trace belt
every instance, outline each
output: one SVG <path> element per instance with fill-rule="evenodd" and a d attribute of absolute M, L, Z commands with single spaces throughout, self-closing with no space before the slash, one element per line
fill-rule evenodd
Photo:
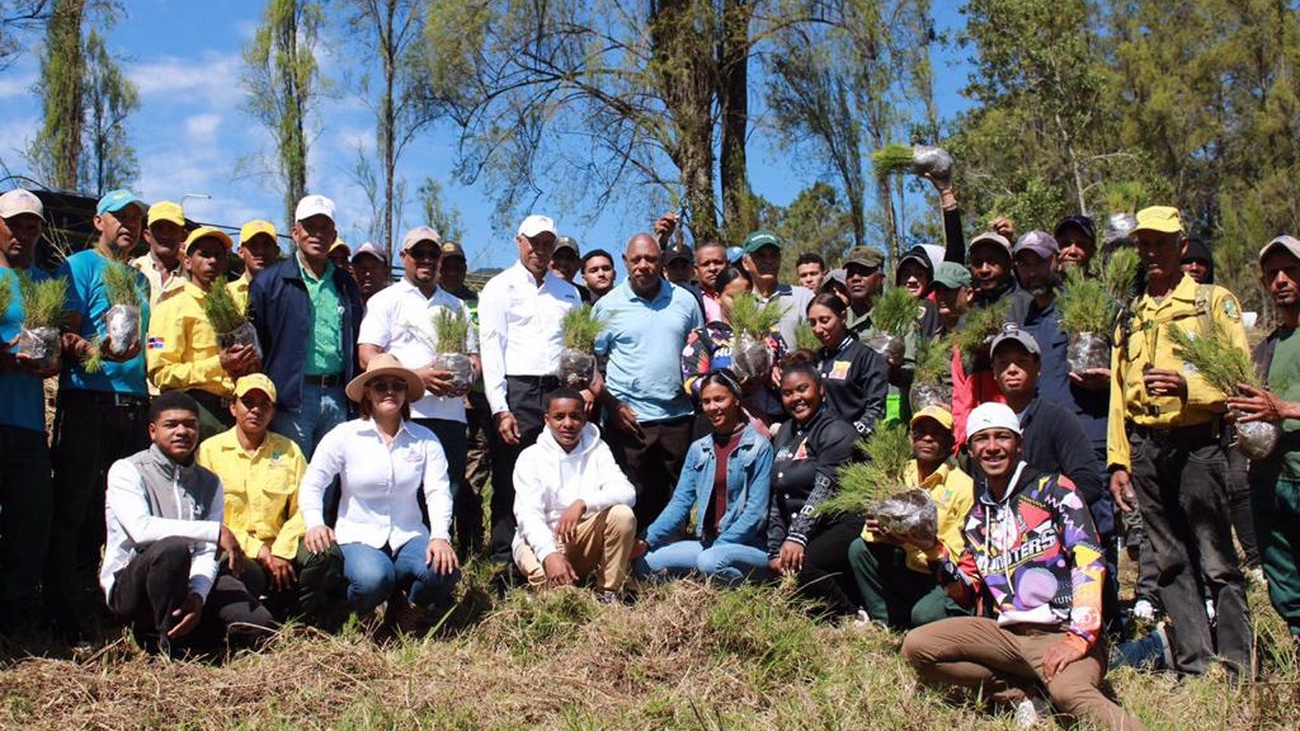
<path fill-rule="evenodd" d="M 1135 435 L 1155 441 L 1166 441 L 1172 439 L 1181 442 L 1199 442 L 1214 441 L 1220 439 L 1222 435 L 1221 422 L 1217 419 L 1210 422 L 1196 425 L 1180 427 L 1146 427 L 1130 423 L 1126 426 L 1130 436 Z"/>
<path fill-rule="evenodd" d="M 60 391 L 59 398 L 65 400 L 86 402 L 100 405 L 123 408 L 142 408 L 147 409 L 151 403 L 148 397 L 110 392 L 76 389 Z"/>
<path fill-rule="evenodd" d="M 304 383 L 319 386 L 325 388 L 332 388 L 342 385 L 344 380 L 344 376 L 338 373 L 326 375 L 304 375 L 303 378 Z"/>
<path fill-rule="evenodd" d="M 514 381 L 529 385 L 538 385 L 545 389 L 559 388 L 560 384 L 559 378 L 553 375 L 532 376 L 526 375 L 506 375 L 507 381 Z"/>

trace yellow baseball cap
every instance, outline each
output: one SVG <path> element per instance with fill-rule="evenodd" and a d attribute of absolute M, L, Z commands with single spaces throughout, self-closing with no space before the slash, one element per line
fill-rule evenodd
<path fill-rule="evenodd" d="M 262 391 L 274 402 L 278 398 L 274 384 L 269 377 L 261 373 L 255 373 L 241 377 L 236 381 L 234 389 L 235 397 L 239 398 L 254 390 Z"/>
<path fill-rule="evenodd" d="M 204 238 L 212 238 L 216 239 L 222 243 L 227 251 L 230 251 L 232 247 L 232 241 L 229 235 L 217 228 L 209 226 L 202 226 L 192 230 L 185 241 L 184 250 L 188 255 L 194 245 Z"/>
<path fill-rule="evenodd" d="M 186 225 L 183 209 L 180 204 L 170 201 L 158 201 L 149 207 L 147 214 L 147 221 L 150 225 L 158 221 L 169 221 L 183 227 Z"/>
<path fill-rule="evenodd" d="M 1173 207 L 1165 206 L 1153 206 L 1140 210 L 1136 215 L 1137 224 L 1133 232 L 1145 230 L 1162 233 L 1178 233 L 1183 231 L 1179 210 Z"/>
<path fill-rule="evenodd" d="M 350 257 L 351 252 L 350 248 L 342 238 L 336 238 L 336 240 L 329 249 L 329 253 L 341 248 L 349 254 Z"/>
<path fill-rule="evenodd" d="M 909 426 L 915 426 L 921 419 L 930 418 L 937 422 L 947 430 L 952 431 L 954 424 L 953 417 L 950 411 L 940 406 L 934 405 L 929 405 L 914 413 L 909 422 Z"/>
<path fill-rule="evenodd" d="M 273 224 L 265 220 L 257 219 L 248 222 L 243 225 L 240 230 L 240 243 L 241 247 L 257 235 L 264 234 L 269 235 L 274 242 L 277 237 L 277 232 Z"/>

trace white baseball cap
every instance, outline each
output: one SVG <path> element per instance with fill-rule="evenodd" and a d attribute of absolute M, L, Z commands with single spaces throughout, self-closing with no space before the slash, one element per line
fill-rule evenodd
<path fill-rule="evenodd" d="M 526 217 L 520 225 L 518 230 L 518 234 L 527 238 L 532 238 L 544 233 L 550 233 L 556 236 L 556 229 L 555 224 L 552 218 L 542 215 L 533 214 Z"/>
<path fill-rule="evenodd" d="M 295 209 L 295 221 L 302 221 L 316 215 L 324 215 L 333 221 L 334 217 L 335 206 L 332 200 L 322 195 L 315 194 L 306 196 L 300 200 Z"/>
<path fill-rule="evenodd" d="M 37 196 L 28 190 L 17 188 L 0 195 L 0 218 L 11 218 L 28 213 L 36 215 L 42 222 L 46 221 L 43 214 L 43 204 Z"/>
<path fill-rule="evenodd" d="M 966 427 L 968 439 L 981 431 L 994 428 L 1005 428 L 1018 435 L 1022 434 L 1021 426 L 1015 413 L 1010 407 L 1005 404 L 994 402 L 987 402 L 978 406 L 969 414 Z"/>

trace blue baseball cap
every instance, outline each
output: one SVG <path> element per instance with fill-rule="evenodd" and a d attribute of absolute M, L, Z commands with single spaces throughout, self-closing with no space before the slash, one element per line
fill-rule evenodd
<path fill-rule="evenodd" d="M 130 205 L 139 206 L 142 214 L 147 212 L 147 205 L 133 193 L 126 189 L 117 189 L 107 193 L 99 200 L 96 209 L 96 214 L 101 215 L 105 213 L 115 213 Z"/>

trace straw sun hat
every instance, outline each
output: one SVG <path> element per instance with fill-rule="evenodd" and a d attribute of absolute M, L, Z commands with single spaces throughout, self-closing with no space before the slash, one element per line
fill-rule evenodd
<path fill-rule="evenodd" d="M 360 402 L 367 386 L 374 379 L 387 376 L 397 376 L 403 379 L 407 386 L 406 397 L 408 402 L 413 402 L 423 397 L 425 389 L 422 381 L 414 372 L 402 366 L 398 359 L 390 354 L 382 353 L 371 358 L 365 371 L 349 382 L 345 388 L 345 393 L 350 400 Z"/>

